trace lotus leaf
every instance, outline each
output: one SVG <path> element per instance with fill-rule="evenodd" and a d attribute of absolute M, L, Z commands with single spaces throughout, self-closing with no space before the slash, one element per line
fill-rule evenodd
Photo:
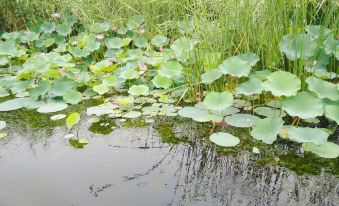
<path fill-rule="evenodd" d="M 128 92 L 130 95 L 137 96 L 148 96 L 149 94 L 149 90 L 148 86 L 144 85 L 133 85 L 129 88 Z"/>
<path fill-rule="evenodd" d="M 216 80 L 222 77 L 222 71 L 221 73 L 220 69 L 211 69 L 213 70 L 209 70 L 202 74 L 201 77 L 202 83 L 206 84 L 210 84 L 214 82 Z"/>
<path fill-rule="evenodd" d="M 260 119 L 256 121 L 255 122 L 253 126 L 253 131 L 252 129 L 251 134 L 255 139 L 260 140 L 267 144 L 272 144 L 277 138 L 278 132 L 282 129 L 284 121 L 280 118 L 272 117 L 268 117 L 264 119 Z"/>
<path fill-rule="evenodd" d="M 309 128 L 293 127 L 293 126 L 287 128 L 288 134 L 288 139 L 300 143 L 310 142 L 314 144 L 319 145 L 323 144 L 326 142 L 329 135 L 329 134 L 320 128 Z"/>
<path fill-rule="evenodd" d="M 228 133 L 223 132 L 219 132 L 211 135 L 209 139 L 210 139 L 210 141 L 220 146 L 225 147 L 233 147 L 239 144 L 240 143 L 240 139 Z"/>
<path fill-rule="evenodd" d="M 230 75 L 239 77 L 248 76 L 250 72 L 252 66 L 254 66 L 259 60 L 258 56 L 256 54 L 250 53 L 244 53 L 246 54 L 241 54 L 236 56 L 230 57 L 223 62 L 219 67 L 221 71 L 225 74 L 230 74 Z"/>
<path fill-rule="evenodd" d="M 64 101 L 67 103 L 73 104 L 77 104 L 83 100 L 83 97 L 81 93 L 75 90 L 68 90 L 63 97 Z"/>
<path fill-rule="evenodd" d="M 302 144 L 302 146 L 305 151 L 308 151 L 313 153 L 321 157 L 326 158 L 337 158 L 339 155 L 339 145 L 336 144 L 331 142 L 326 142 L 320 145 L 318 145 L 308 142 Z"/>
<path fill-rule="evenodd" d="M 308 87 L 309 90 L 316 93 L 320 98 L 327 98 L 335 101 L 338 100 L 339 100 L 339 92 L 337 89 L 335 84 L 319 79 L 315 77 L 308 77 L 306 80 Z"/>
<path fill-rule="evenodd" d="M 166 63 L 165 63 L 162 68 L 158 70 L 158 74 L 159 74 L 165 77 L 170 78 L 177 77 L 181 75 L 182 74 L 183 66 L 178 62 L 174 61 L 170 61 Z"/>
<path fill-rule="evenodd" d="M 298 59 L 301 58 L 308 58 L 313 56 L 315 51 L 317 47 L 317 43 L 315 39 L 309 34 L 290 34 L 292 35 L 288 35 L 284 36 L 282 41 L 280 45 L 280 50 L 284 53 L 285 53 L 288 59 L 293 61 Z"/>
<path fill-rule="evenodd" d="M 48 103 L 41 106 L 36 110 L 40 113 L 52 113 L 61 111 L 67 108 L 68 106 L 67 104 L 59 102 L 60 103 Z"/>
<path fill-rule="evenodd" d="M 230 125 L 236 127 L 244 128 L 249 127 L 251 127 L 256 121 L 260 119 L 259 117 L 253 115 L 247 114 L 233 114 L 233 115 L 225 117 L 225 122 Z"/>
<path fill-rule="evenodd" d="M 76 112 L 71 113 L 69 116 L 68 116 L 66 120 L 66 124 L 68 128 L 68 129 L 72 129 L 74 126 L 75 125 L 80 121 L 80 114 Z"/>
<path fill-rule="evenodd" d="M 261 80 L 255 79 L 249 79 L 249 80 L 240 84 L 236 89 L 236 93 L 239 94 L 247 95 L 247 96 L 255 94 L 260 94 L 262 92 L 263 88 L 262 89 L 262 84 Z"/>
<path fill-rule="evenodd" d="M 229 92 L 221 92 L 223 93 L 215 92 L 209 92 L 203 101 L 207 109 L 212 110 L 221 111 L 225 109 L 233 104 L 233 95 Z"/>
<path fill-rule="evenodd" d="M 264 90 L 269 91 L 275 96 L 292 96 L 296 95 L 298 90 L 300 90 L 301 86 L 301 82 L 299 78 L 293 74 L 283 71 L 278 71 L 269 75 L 263 85 Z"/>
<path fill-rule="evenodd" d="M 168 89 L 173 83 L 173 81 L 169 78 L 158 74 L 153 78 L 152 82 L 155 87 L 159 88 Z"/>
<path fill-rule="evenodd" d="M 295 96 L 285 98 L 282 102 L 282 107 L 289 115 L 293 116 L 297 116 L 304 119 L 310 118 L 314 118 L 318 116 L 322 116 L 324 112 L 323 104 L 322 103 L 321 99 L 317 98 L 316 96 L 309 92 L 300 92 Z"/>

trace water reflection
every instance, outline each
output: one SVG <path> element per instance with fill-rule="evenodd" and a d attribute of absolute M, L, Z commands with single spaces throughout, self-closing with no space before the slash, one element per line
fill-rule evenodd
<path fill-rule="evenodd" d="M 173 131 L 178 139 L 186 137 L 193 141 L 194 145 L 187 141 L 177 144 L 168 144 L 161 141 L 157 131 L 154 127 L 138 128 L 124 128 L 119 126 L 109 135 L 95 134 L 87 129 L 91 125 L 84 119 L 77 127 L 79 137 L 86 137 L 90 143 L 82 149 L 74 149 L 63 136 L 68 132 L 64 126 L 56 127 L 56 125 L 45 128 L 22 127 L 22 121 L 18 121 L 14 124 L 9 125 L 9 136 L 0 141 L 0 206 L 17 206 L 22 205 L 43 206 L 48 205 L 55 206 L 126 205 L 248 205 L 339 205 L 339 179 L 323 172 L 319 176 L 303 175 L 298 175 L 294 172 L 278 166 L 260 166 L 255 163 L 256 157 L 247 151 L 224 155 L 217 153 L 215 148 L 203 140 L 204 132 L 198 125 L 191 123 L 184 123 L 180 122 L 174 125 Z"/>

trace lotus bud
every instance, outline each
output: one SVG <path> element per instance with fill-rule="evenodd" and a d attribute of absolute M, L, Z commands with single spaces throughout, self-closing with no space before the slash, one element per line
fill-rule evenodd
<path fill-rule="evenodd" d="M 51 17 L 55 19 L 60 19 L 61 15 L 61 14 L 56 12 L 52 14 L 51 13 Z"/>
<path fill-rule="evenodd" d="M 96 39 L 99 40 L 103 40 L 104 39 L 104 35 L 102 34 L 98 34 L 97 36 L 96 34 Z"/>

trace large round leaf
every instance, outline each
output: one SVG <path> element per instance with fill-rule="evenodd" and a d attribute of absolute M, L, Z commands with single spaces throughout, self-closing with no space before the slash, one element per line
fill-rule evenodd
<path fill-rule="evenodd" d="M 314 92 L 321 98 L 327 98 L 335 101 L 338 100 L 339 100 L 339 91 L 336 86 L 335 84 L 319 79 L 315 77 L 308 77 L 306 80 L 308 87 L 309 90 Z"/>
<path fill-rule="evenodd" d="M 252 79 L 252 78 L 247 81 L 240 84 L 236 89 L 236 93 L 239 94 L 247 95 L 247 96 L 255 94 L 259 94 L 261 93 L 263 88 L 262 87 L 262 81 L 257 79 Z"/>
<path fill-rule="evenodd" d="M 236 127 L 244 128 L 249 127 L 251 127 L 256 121 L 260 119 L 259 117 L 253 115 L 247 114 L 233 114 L 233 115 L 225 117 L 225 122 L 230 125 Z"/>
<path fill-rule="evenodd" d="M 209 70 L 202 74 L 201 77 L 202 83 L 206 84 L 210 84 L 214 82 L 216 80 L 220 78 L 221 78 L 222 74 L 223 73 L 219 70 L 221 69 L 211 69 L 213 70 Z"/>
<path fill-rule="evenodd" d="M 252 111 L 257 114 L 262 116 L 269 117 L 284 117 L 286 116 L 286 112 L 282 111 L 282 110 L 269 107 L 257 107 Z"/>
<path fill-rule="evenodd" d="M 158 88 L 168 89 L 173 83 L 173 81 L 171 79 L 161 75 L 157 74 L 152 80 L 153 85 Z"/>
<path fill-rule="evenodd" d="M 196 121 L 201 122 L 207 122 L 211 121 L 214 122 L 218 122 L 222 121 L 222 117 L 218 115 L 215 115 L 210 113 L 206 110 L 202 109 L 199 109 L 195 107 L 192 107 L 188 106 L 190 107 L 185 107 L 178 111 L 178 115 L 182 117 L 191 118 Z"/>
<path fill-rule="evenodd" d="M 165 63 L 162 67 L 162 68 L 158 70 L 158 74 L 159 74 L 165 77 L 171 78 L 180 76 L 182 73 L 183 67 L 179 62 L 173 61 L 172 61 Z"/>
<path fill-rule="evenodd" d="M 305 151 L 308 151 L 313 153 L 321 157 L 326 158 L 337 158 L 339 155 L 339 145 L 336 144 L 331 142 L 326 142 L 320 145 L 317 145 L 312 143 L 306 142 L 308 143 L 303 143 L 302 147 L 303 147 Z"/>
<path fill-rule="evenodd" d="M 320 128 L 311 128 L 293 127 L 293 126 L 287 128 L 288 134 L 288 139 L 300 143 L 310 142 L 314 144 L 319 145 L 323 144 L 326 142 L 329 135 L 329 134 L 322 129 Z"/>
<path fill-rule="evenodd" d="M 97 105 L 99 106 L 95 106 L 87 108 L 87 115 L 94 115 L 99 116 L 107 114 L 109 114 L 113 113 L 113 108 L 105 105 Z"/>
<path fill-rule="evenodd" d="M 63 97 L 64 101 L 67 103 L 73 104 L 77 104 L 83 100 L 83 97 L 81 93 L 77 91 L 73 90 L 68 90 Z"/>
<path fill-rule="evenodd" d="M 282 107 L 289 115 L 293 116 L 297 116 L 304 119 L 313 118 L 323 115 L 324 111 L 323 105 L 321 99 L 317 98 L 316 96 L 309 92 L 299 92 L 296 96 L 288 97 L 284 99 L 282 103 Z"/>
<path fill-rule="evenodd" d="M 225 147 L 232 147 L 238 145 L 240 143 L 240 139 L 228 133 L 223 132 L 219 132 L 211 135 L 209 139 L 210 139 L 210 141 L 220 146 Z"/>
<path fill-rule="evenodd" d="M 17 98 L 15 99 L 7 100 L 7 101 L 0 103 L 0 112 L 7 111 L 11 111 L 23 108 L 24 107 L 26 102 L 30 102 L 33 100 L 30 98 Z"/>
<path fill-rule="evenodd" d="M 325 108 L 325 116 L 330 119 L 335 121 L 338 125 L 339 123 L 339 103 L 337 102 L 338 103 L 329 104 L 325 103 L 324 110 Z"/>
<path fill-rule="evenodd" d="M 311 35 L 307 34 L 290 34 L 292 35 L 288 35 L 284 36 L 280 45 L 280 50 L 284 53 L 286 54 L 287 58 L 293 61 L 300 58 L 307 58 L 312 57 L 317 47 L 317 43 L 316 41 Z"/>
<path fill-rule="evenodd" d="M 296 76 L 288 72 L 282 71 L 278 71 L 269 75 L 263 85 L 264 90 L 269 91 L 275 96 L 294 96 L 301 87 L 301 83 L 300 79 Z"/>
<path fill-rule="evenodd" d="M 254 66 L 259 60 L 258 56 L 256 54 L 252 53 L 244 53 L 246 54 L 241 54 L 236 56 L 230 57 L 223 62 L 220 66 L 221 71 L 225 74 L 230 74 L 230 75 L 239 77 L 248 76 L 250 72 L 252 66 Z"/>
<path fill-rule="evenodd" d="M 63 110 L 67 108 L 68 106 L 67 104 L 59 102 L 60 103 L 49 103 L 41 106 L 36 110 L 40 113 L 49 113 L 58 112 Z"/>
<path fill-rule="evenodd" d="M 223 93 L 215 92 L 212 92 L 208 93 L 203 102 L 205 105 L 207 109 L 212 110 L 221 111 L 225 109 L 233 104 L 233 95 L 229 92 L 221 92 Z"/>
<path fill-rule="evenodd" d="M 128 92 L 130 95 L 137 96 L 148 96 L 149 94 L 149 90 L 148 86 L 144 85 L 133 85 L 129 88 Z"/>
<path fill-rule="evenodd" d="M 260 140 L 267 144 L 272 144 L 277 138 L 277 136 L 279 132 L 283 126 L 283 121 L 281 118 L 269 117 L 268 118 L 262 119 L 257 120 L 254 124 L 253 127 L 253 131 L 252 129 L 251 134 L 255 139 Z"/>

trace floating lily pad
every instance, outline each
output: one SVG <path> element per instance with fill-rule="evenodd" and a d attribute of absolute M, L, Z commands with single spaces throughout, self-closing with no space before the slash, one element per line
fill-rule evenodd
<path fill-rule="evenodd" d="M 220 146 L 225 147 L 233 147 L 239 144 L 240 143 L 240 139 L 228 133 L 223 132 L 219 132 L 211 135 L 209 139 L 210 139 L 210 141 Z"/>
<path fill-rule="evenodd" d="M 334 121 L 339 125 L 339 104 L 325 104 L 325 116 L 330 119 Z"/>
<path fill-rule="evenodd" d="M 246 54 L 241 54 L 236 56 L 230 57 L 223 62 L 219 67 L 221 71 L 225 74 L 230 74 L 230 75 L 239 77 L 248 76 L 250 72 L 252 66 L 254 66 L 259 60 L 258 56 L 256 54 L 252 53 L 244 53 Z"/>
<path fill-rule="evenodd" d="M 56 114 L 58 115 L 54 115 L 49 118 L 54 121 L 60 120 L 66 118 L 66 115 L 64 114 Z"/>
<path fill-rule="evenodd" d="M 65 103 L 61 103 L 61 102 L 59 103 L 48 103 L 39 107 L 37 110 L 39 113 L 52 113 L 61 111 L 67 108 L 69 106 Z"/>
<path fill-rule="evenodd" d="M 109 114 L 113 113 L 113 108 L 108 106 L 103 105 L 100 105 L 96 106 L 87 108 L 87 115 L 94 115 L 99 116 L 107 114 Z"/>
<path fill-rule="evenodd" d="M 7 125 L 5 121 L 0 121 L 0 130 L 4 129 L 6 126 Z"/>
<path fill-rule="evenodd" d="M 105 84 L 100 84 L 98 85 L 97 85 L 93 87 L 93 91 L 97 92 L 99 95 L 102 95 L 108 92 L 109 90 L 108 86 Z"/>
<path fill-rule="evenodd" d="M 253 126 L 256 121 L 260 119 L 259 117 L 253 115 L 247 114 L 233 114 L 233 115 L 225 117 L 225 122 L 230 125 L 236 127 L 244 128 Z"/>
<path fill-rule="evenodd" d="M 222 116 L 212 114 L 207 111 L 208 110 L 199 109 L 195 107 L 184 107 L 178 111 L 178 115 L 182 117 L 191 118 L 196 121 L 201 122 L 208 122 L 210 121 L 214 122 L 218 122 L 222 121 Z"/>
<path fill-rule="evenodd" d="M 326 98 L 330 99 L 334 101 L 339 100 L 339 90 L 337 90 L 336 85 L 332 83 L 319 79 L 315 77 L 308 77 L 306 80 L 308 87 L 309 90 L 314 92 L 321 98 Z"/>
<path fill-rule="evenodd" d="M 284 117 L 286 116 L 286 112 L 279 109 L 275 109 L 270 107 L 256 107 L 254 110 L 255 113 L 262 116 L 269 117 Z"/>
<path fill-rule="evenodd" d="M 125 79 L 135 79 L 139 78 L 139 75 L 137 71 L 133 69 L 127 69 L 123 71 L 122 71 L 119 76 L 120 78 Z"/>
<path fill-rule="evenodd" d="M 249 96 L 250 95 L 256 94 L 260 94 L 261 93 L 263 89 L 262 85 L 262 81 L 257 79 L 249 79 L 248 81 L 241 83 L 238 87 L 237 85 L 236 92 L 237 94 L 241 94 Z"/>
<path fill-rule="evenodd" d="M 131 111 L 129 112 L 124 114 L 123 117 L 126 118 L 132 119 L 140 117 L 142 113 L 138 111 Z"/>
<path fill-rule="evenodd" d="M 23 98 L 17 98 L 5 101 L 5 102 L 0 103 L 0 110 L 1 112 L 6 111 L 11 111 L 23 108 L 25 102 L 30 102 L 33 100 L 30 98 L 25 97 Z"/>
<path fill-rule="evenodd" d="M 312 57 L 317 47 L 317 43 L 316 41 L 311 35 L 307 34 L 290 34 L 292 35 L 288 35 L 284 36 L 280 45 L 280 50 L 286 54 L 287 58 L 293 61 L 298 59 L 301 58 L 307 58 Z"/>
<path fill-rule="evenodd" d="M 301 82 L 299 78 L 293 74 L 283 71 L 278 71 L 269 75 L 263 85 L 264 90 L 269 91 L 275 96 L 292 96 L 296 95 L 298 90 L 300 90 L 301 86 Z"/>
<path fill-rule="evenodd" d="M 305 151 L 308 151 L 313 153 L 321 157 L 326 158 L 337 158 L 339 155 L 339 145 L 336 144 L 331 142 L 326 142 L 320 145 L 317 145 L 312 143 L 306 142 L 308 143 L 303 143 L 303 145 L 302 146 Z"/>
<path fill-rule="evenodd" d="M 149 90 L 148 86 L 144 85 L 133 85 L 129 88 L 128 92 L 130 95 L 137 96 L 148 96 L 149 94 Z"/>
<path fill-rule="evenodd" d="M 323 144 L 326 142 L 329 135 L 329 134 L 320 128 L 312 128 L 292 127 L 288 127 L 288 139 L 300 143 L 310 142 L 314 144 L 319 145 Z"/>
<path fill-rule="evenodd" d="M 215 92 L 212 92 L 208 93 L 203 102 L 205 105 L 207 109 L 212 110 L 221 111 L 225 109 L 233 104 L 233 95 L 229 92 L 221 92 L 223 93 Z"/>
<path fill-rule="evenodd" d="M 160 35 L 157 35 L 153 37 L 151 41 L 151 42 L 154 46 L 161 47 L 167 44 L 168 42 L 168 38 L 164 36 Z"/>
<path fill-rule="evenodd" d="M 304 119 L 313 118 L 323 115 L 324 111 L 323 105 L 321 99 L 317 98 L 316 96 L 309 92 L 300 92 L 295 96 L 285 98 L 282 102 L 282 107 L 289 115 L 293 116 L 297 116 Z"/>
<path fill-rule="evenodd" d="M 284 121 L 280 118 L 272 117 L 266 117 L 268 118 L 258 120 L 254 122 L 253 129 L 251 132 L 251 134 L 255 139 L 260 140 L 267 144 L 272 144 L 277 138 L 278 132 L 282 129 Z"/>
<path fill-rule="evenodd" d="M 237 108 L 233 107 L 228 107 L 225 109 L 220 111 L 212 110 L 211 113 L 216 115 L 223 116 L 223 117 L 226 116 L 235 114 L 240 112 L 241 111 Z"/>

